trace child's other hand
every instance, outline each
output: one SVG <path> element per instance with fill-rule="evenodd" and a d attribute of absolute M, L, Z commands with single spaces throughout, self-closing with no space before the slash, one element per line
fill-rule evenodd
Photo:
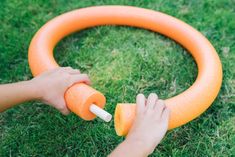
<path fill-rule="evenodd" d="M 154 150 L 155 148 L 160 142 L 164 136 L 166 132 L 168 127 L 169 111 L 169 110 L 165 105 L 163 100 L 159 100 L 157 95 L 153 93 L 151 93 L 148 98 L 147 101 L 143 94 L 139 94 L 137 97 L 137 108 L 136 117 L 131 129 L 127 136 L 126 140 L 130 142 L 131 143 L 139 143 L 143 147 L 138 149 L 144 149 L 144 151 L 148 153 L 146 154 L 151 154 Z"/>
<path fill-rule="evenodd" d="M 79 83 L 82 82 L 88 84 L 90 84 L 90 80 L 86 74 L 80 74 L 80 70 L 73 69 L 70 67 L 62 67 L 51 70 L 50 70 L 36 77 L 30 81 L 37 92 L 37 99 L 38 99 L 54 107 L 59 110 L 62 114 L 66 115 L 69 114 L 69 110 L 66 105 L 64 98 L 65 91 L 72 85 L 75 83 Z"/>

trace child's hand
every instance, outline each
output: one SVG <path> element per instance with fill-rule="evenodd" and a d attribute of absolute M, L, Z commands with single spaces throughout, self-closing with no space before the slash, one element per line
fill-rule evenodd
<path fill-rule="evenodd" d="M 69 114 L 69 111 L 66 105 L 64 98 L 65 91 L 72 85 L 75 83 L 84 82 L 82 83 L 90 84 L 90 80 L 86 74 L 80 74 L 79 70 L 72 69 L 71 67 L 61 67 L 63 68 L 58 68 L 51 70 L 48 71 L 36 77 L 30 81 L 37 92 L 37 98 L 46 103 L 54 107 L 59 110 L 59 111 L 65 115 Z"/>
<path fill-rule="evenodd" d="M 164 136 L 166 132 L 168 127 L 169 111 L 169 110 L 165 105 L 163 100 L 159 100 L 157 95 L 153 93 L 151 93 L 148 98 L 147 101 L 142 93 L 137 96 L 137 112 L 135 120 L 130 131 L 127 136 L 126 140 L 135 143 L 142 143 L 143 145 L 142 149 L 149 154 L 153 152 L 155 148 L 160 142 Z"/>
<path fill-rule="evenodd" d="M 152 93 L 153 94 L 150 94 L 147 100 L 145 98 L 143 94 L 139 94 L 137 97 L 137 108 L 136 117 L 132 126 L 126 138 L 109 156 L 112 157 L 118 157 L 122 156 L 129 157 L 144 157 L 149 155 L 153 152 L 155 148 L 160 142 L 164 136 L 167 130 L 168 126 L 169 113 L 169 109 L 167 108 L 162 100 L 159 100 L 157 95 Z"/>

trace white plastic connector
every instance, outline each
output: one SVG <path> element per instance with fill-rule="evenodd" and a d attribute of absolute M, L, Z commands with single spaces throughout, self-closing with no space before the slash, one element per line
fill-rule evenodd
<path fill-rule="evenodd" d="M 94 104 L 91 104 L 89 110 L 94 114 L 106 122 L 108 122 L 112 119 L 112 115 L 98 106 Z"/>

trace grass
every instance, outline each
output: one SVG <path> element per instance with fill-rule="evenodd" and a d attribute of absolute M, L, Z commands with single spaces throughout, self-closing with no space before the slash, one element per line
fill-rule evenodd
<path fill-rule="evenodd" d="M 27 61 L 27 50 L 31 39 L 35 33 L 45 22 L 62 13 L 75 9 L 89 6 L 110 4 L 131 5 L 160 11 L 176 17 L 186 22 L 203 33 L 209 39 L 216 49 L 222 62 L 224 76 L 221 90 L 215 102 L 204 114 L 195 120 L 183 126 L 168 132 L 167 136 L 151 156 L 235 156 L 235 34 L 235 0 L 207 0 L 203 1 L 189 0 L 172 1 L 168 0 L 144 0 L 132 1 L 124 0 L 78 1 L 74 0 L 68 1 L 64 0 L 40 1 L 32 0 L 15 1 L 0 0 L 0 82 L 5 83 L 26 80 L 32 78 Z M 188 88 L 195 80 L 197 73 L 196 65 L 187 51 L 171 40 L 150 31 L 127 27 L 120 27 L 106 26 L 89 29 L 69 36 L 61 41 L 55 50 L 55 56 L 60 65 L 78 68 L 90 75 L 94 87 L 104 93 L 108 101 L 105 109 L 113 114 L 117 102 L 134 102 L 137 93 L 142 92 L 147 95 L 152 92 L 157 92 L 161 98 L 167 98 L 178 94 Z M 105 156 L 113 150 L 123 139 L 115 135 L 113 120 L 109 123 L 102 123 L 99 119 L 89 122 L 84 121 L 73 114 L 66 117 L 62 115 L 54 109 L 39 102 L 28 102 L 0 114 L 0 156 L 100 156 Z"/>

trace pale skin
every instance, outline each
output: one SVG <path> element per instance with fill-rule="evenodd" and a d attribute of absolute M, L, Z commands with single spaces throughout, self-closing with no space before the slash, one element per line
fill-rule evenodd
<path fill-rule="evenodd" d="M 145 157 L 151 154 L 163 138 L 165 135 L 168 127 L 169 115 L 170 111 L 169 110 L 164 103 L 164 101 L 159 99 L 157 95 L 153 93 L 152 93 L 148 96 L 147 100 L 143 94 L 138 94 L 137 99 L 136 97 L 137 110 L 136 117 L 132 126 L 126 138 L 110 155 L 110 157 L 123 157 L 121 156 L 130 157 Z"/>
<path fill-rule="evenodd" d="M 64 98 L 64 94 L 69 87 L 76 83 L 83 83 L 90 84 L 89 77 L 85 74 L 81 74 L 79 70 L 73 69 L 70 67 L 63 67 L 50 70 L 38 76 L 33 79 L 28 81 L 24 81 L 16 83 L 0 85 L 0 113 L 16 105 L 27 101 L 34 100 L 39 100 L 46 103 L 55 108 L 65 115 L 69 114 L 70 112 L 66 105 Z M 112 157 L 143 157 L 147 156 L 153 152 L 155 148 L 160 142 L 164 136 L 167 130 L 168 125 L 169 113 L 169 109 L 165 106 L 164 101 L 160 100 L 156 94 L 151 93 L 146 100 L 143 94 L 139 94 L 136 99 L 137 111 L 136 118 L 126 138 L 109 156 Z"/>
<path fill-rule="evenodd" d="M 34 100 L 39 100 L 44 102 L 58 109 L 61 113 L 65 115 L 69 114 L 69 110 L 66 105 L 64 98 L 64 93 L 69 87 L 75 83 L 79 83 L 84 82 L 82 83 L 90 84 L 90 80 L 86 74 L 80 74 L 80 70 L 73 69 L 70 67 L 65 67 L 61 68 L 57 68 L 46 72 L 28 81 L 25 81 L 9 84 L 0 85 L 0 112 L 1 112 L 16 105 L 27 101 Z"/>

